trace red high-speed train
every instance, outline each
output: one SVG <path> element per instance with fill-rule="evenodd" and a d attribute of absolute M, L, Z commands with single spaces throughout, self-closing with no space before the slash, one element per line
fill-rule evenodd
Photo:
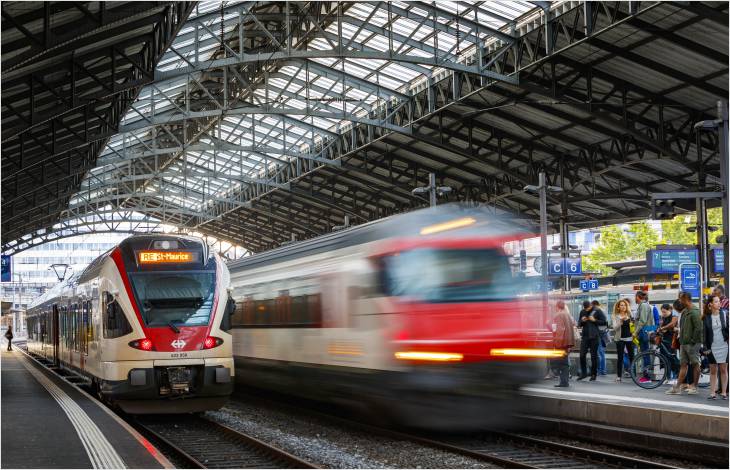
<path fill-rule="evenodd" d="M 131 236 L 92 262 L 84 271 L 61 283 L 36 300 L 27 310 L 28 350 L 87 377 L 100 397 L 130 413 L 171 413 L 196 412 L 220 408 L 227 400 L 233 389 L 232 337 L 228 331 L 233 304 L 228 295 L 229 273 L 225 263 L 199 238 L 167 235 Z"/>
<path fill-rule="evenodd" d="M 447 205 L 392 217 L 228 263 L 237 307 L 232 319 L 236 376 L 240 382 L 328 402 L 348 404 L 382 420 L 419 427 L 446 429 L 469 429 L 497 423 L 506 416 L 519 386 L 534 381 L 544 369 L 544 358 L 563 355 L 561 351 L 553 350 L 542 299 L 520 295 L 520 279 L 513 274 L 503 249 L 504 242 L 531 236 L 513 220 L 499 219 L 488 209 Z"/>

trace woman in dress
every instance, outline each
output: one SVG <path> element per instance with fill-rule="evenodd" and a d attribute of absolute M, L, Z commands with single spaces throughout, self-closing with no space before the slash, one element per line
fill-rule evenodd
<path fill-rule="evenodd" d="M 612 328 L 617 354 L 616 372 L 617 372 L 616 382 L 621 382 L 622 376 L 624 348 L 628 354 L 629 364 L 633 361 L 634 355 L 634 351 L 633 336 L 631 332 L 631 317 L 630 302 L 626 299 L 621 299 L 614 304 L 612 315 Z"/>
<path fill-rule="evenodd" d="M 710 365 L 710 377 L 711 381 L 710 386 L 711 394 L 707 399 L 716 399 L 717 381 L 717 377 L 718 365 L 720 370 L 721 393 L 724 400 L 727 400 L 728 366 L 728 324 L 727 311 L 721 309 L 721 300 L 719 296 L 712 295 L 704 307 L 702 318 L 703 324 L 703 342 L 705 349 L 704 354 L 708 356 L 708 361 Z"/>

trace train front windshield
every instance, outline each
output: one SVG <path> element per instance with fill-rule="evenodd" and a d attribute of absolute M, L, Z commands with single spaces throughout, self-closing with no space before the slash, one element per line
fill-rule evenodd
<path fill-rule="evenodd" d="M 214 303 L 215 287 L 215 272 L 167 271 L 150 272 L 130 274 L 130 278 L 141 313 L 146 326 L 153 327 L 173 325 L 178 326 L 201 326 L 208 325 Z"/>
<path fill-rule="evenodd" d="M 434 303 L 457 302 L 478 302 L 508 300 L 514 298 L 516 286 L 506 257 L 501 252 L 491 249 L 416 249 L 387 256 L 383 259 L 383 269 L 382 273 L 383 287 L 387 295 L 409 298 L 419 301 Z"/>

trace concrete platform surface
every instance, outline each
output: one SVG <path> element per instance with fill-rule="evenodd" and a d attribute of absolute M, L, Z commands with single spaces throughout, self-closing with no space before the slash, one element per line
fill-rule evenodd
<path fill-rule="evenodd" d="M 145 439 L 100 403 L 53 374 L 19 351 L 8 352 L 3 350 L 0 359 L 2 417 L 0 446 L 3 468 L 171 468 L 170 463 Z"/>
<path fill-rule="evenodd" d="M 615 374 L 606 376 L 598 376 L 596 382 L 590 382 L 587 378 L 581 381 L 571 379 L 569 388 L 555 388 L 558 379 L 544 380 L 522 389 L 530 395 L 536 394 L 546 396 L 567 398 L 597 402 L 619 404 L 628 404 L 653 408 L 680 411 L 688 413 L 703 414 L 714 416 L 729 416 L 729 401 L 722 400 L 719 396 L 717 400 L 707 400 L 710 393 L 709 388 L 698 388 L 698 395 L 666 395 L 665 391 L 672 386 L 665 384 L 655 389 L 648 390 L 640 388 L 629 378 L 624 378 L 620 384 L 615 382 Z"/>
<path fill-rule="evenodd" d="M 614 381 L 615 376 L 600 376 L 596 382 L 570 380 L 570 388 L 555 388 L 556 380 L 547 380 L 522 388 L 521 393 L 525 399 L 524 414 L 575 420 L 646 431 L 728 443 L 728 421 L 729 414 L 728 400 L 708 400 L 709 388 L 699 389 L 698 395 L 664 395 L 670 385 L 664 385 L 652 390 L 641 389 L 628 378 L 619 384 Z"/>

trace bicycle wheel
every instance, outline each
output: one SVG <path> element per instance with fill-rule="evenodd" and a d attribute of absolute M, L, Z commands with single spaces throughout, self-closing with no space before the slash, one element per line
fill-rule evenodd
<path fill-rule="evenodd" d="M 658 387 L 665 382 L 669 374 L 669 365 L 664 357 L 659 354 L 656 351 L 652 350 L 643 352 L 636 356 L 630 365 L 630 375 L 635 384 L 644 389 L 653 389 Z"/>

